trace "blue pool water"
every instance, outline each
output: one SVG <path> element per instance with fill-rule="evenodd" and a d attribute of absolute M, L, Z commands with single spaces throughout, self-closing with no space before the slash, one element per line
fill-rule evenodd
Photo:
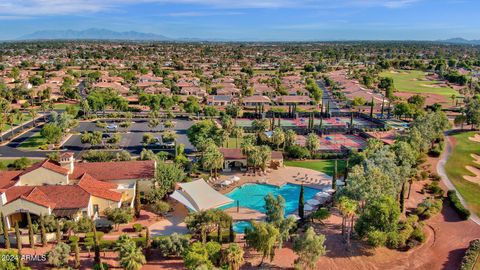
<path fill-rule="evenodd" d="M 279 187 L 266 184 L 245 184 L 233 190 L 230 193 L 224 194 L 235 201 L 220 208 L 224 209 L 236 207 L 238 200 L 240 207 L 249 208 L 260 212 L 265 213 L 264 207 L 265 203 L 264 197 L 271 192 L 273 196 L 281 195 L 285 200 L 285 215 L 293 214 L 297 210 L 301 186 L 289 183 Z M 319 190 L 307 187 L 304 187 L 304 197 L 305 201 L 312 199 Z"/>
<path fill-rule="evenodd" d="M 248 221 L 236 221 L 233 226 L 233 230 L 237 233 L 244 233 L 246 228 L 250 228 L 252 227 L 250 222 Z"/>

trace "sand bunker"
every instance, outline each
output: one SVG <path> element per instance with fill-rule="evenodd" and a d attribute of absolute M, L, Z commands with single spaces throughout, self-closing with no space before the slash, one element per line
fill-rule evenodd
<path fill-rule="evenodd" d="M 442 87 L 436 84 L 421 84 L 421 86 L 431 88 L 439 88 Z"/>
<path fill-rule="evenodd" d="M 476 168 L 477 167 L 467 165 L 467 166 L 464 167 L 474 175 L 474 176 L 465 175 L 463 176 L 466 180 L 480 185 L 480 169 Z M 475 154 L 471 154 L 474 163 L 480 165 L 480 155 Z M 476 134 L 472 137 L 469 137 L 470 140 L 476 142 L 480 142 L 480 134 Z"/>
<path fill-rule="evenodd" d="M 472 137 L 469 137 L 469 140 L 476 142 L 479 142 L 480 144 L 480 134 L 476 134 Z"/>

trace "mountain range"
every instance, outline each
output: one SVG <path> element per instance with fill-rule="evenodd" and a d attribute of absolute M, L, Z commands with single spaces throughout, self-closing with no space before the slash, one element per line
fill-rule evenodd
<path fill-rule="evenodd" d="M 468 40 L 463 38 L 457 37 L 458 38 L 453 38 L 442 40 L 438 40 L 438 42 L 454 44 L 458 44 L 473 45 L 480 45 L 480 40 Z"/>
<path fill-rule="evenodd" d="M 172 38 L 162 35 L 151 33 L 146 33 L 134 31 L 119 32 L 106 29 L 96 28 L 92 28 L 84 30 L 46 30 L 38 31 L 18 37 L 17 40 L 114 40 L 159 41 L 207 41 L 207 39 L 195 38 Z M 480 45 L 480 40 L 469 40 L 459 37 L 440 40 L 436 40 L 435 42 L 451 44 Z M 208 41 L 228 41 L 230 40 L 214 39 L 208 39 Z"/>
<path fill-rule="evenodd" d="M 165 36 L 151 33 L 145 33 L 133 31 L 123 32 L 118 32 L 105 29 L 92 28 L 78 31 L 76 30 L 48 30 L 38 31 L 25 35 L 21 36 L 16 40 L 86 40 L 135 40 L 158 41 L 167 41 L 172 39 Z"/>

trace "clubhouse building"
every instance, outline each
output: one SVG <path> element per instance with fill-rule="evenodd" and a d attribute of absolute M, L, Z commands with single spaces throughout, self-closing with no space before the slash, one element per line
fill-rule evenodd
<path fill-rule="evenodd" d="M 6 218 L 8 228 L 17 222 L 23 225 L 26 221 L 26 212 L 32 213 L 32 218 L 36 218 L 41 215 L 52 215 L 73 219 L 83 216 L 98 218 L 106 208 L 117 208 L 123 206 L 133 206 L 135 192 L 137 188 L 141 191 L 149 190 L 150 179 L 154 178 L 156 165 L 155 161 L 133 161 L 111 162 L 80 163 L 75 161 L 73 153 L 63 153 L 58 162 L 47 159 L 37 163 L 22 171 L 8 171 L 0 172 L 0 210 Z"/>

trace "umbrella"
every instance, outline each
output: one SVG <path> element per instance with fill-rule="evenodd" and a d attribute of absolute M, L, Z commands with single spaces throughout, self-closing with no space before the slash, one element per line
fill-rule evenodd
<path fill-rule="evenodd" d="M 329 135 L 328 137 L 327 135 L 326 140 L 332 140 L 332 139 Z"/>
<path fill-rule="evenodd" d="M 307 204 L 312 205 L 319 205 L 320 203 L 321 202 L 315 199 L 311 199 L 307 201 Z"/>
<path fill-rule="evenodd" d="M 306 204 L 304 207 L 305 212 L 306 211 L 310 211 L 314 209 L 313 208 L 311 205 Z"/>
<path fill-rule="evenodd" d="M 235 182 L 240 180 L 241 179 L 237 176 L 233 176 L 230 180 Z"/>
<path fill-rule="evenodd" d="M 224 180 L 226 181 L 222 182 L 222 185 L 227 186 L 233 183 L 231 182 L 233 181 L 228 180 Z"/>

